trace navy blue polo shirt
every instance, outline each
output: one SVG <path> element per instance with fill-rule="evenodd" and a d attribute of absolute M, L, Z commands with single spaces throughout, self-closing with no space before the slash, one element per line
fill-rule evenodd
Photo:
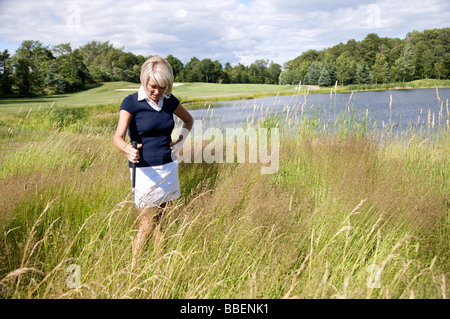
<path fill-rule="evenodd" d="M 126 97 L 122 102 L 120 110 L 124 110 L 133 115 L 128 128 L 128 134 L 131 141 L 136 141 L 143 146 L 139 150 L 140 154 L 139 163 L 136 164 L 137 167 L 144 167 L 162 165 L 173 161 L 171 154 L 170 144 L 172 141 L 171 136 L 174 126 L 174 122 L 173 113 L 180 103 L 178 99 L 172 95 L 163 99 L 163 105 L 160 111 L 153 109 L 146 100 L 138 101 L 138 93 L 134 93 Z M 132 167 L 132 163 L 129 161 L 129 167 Z"/>

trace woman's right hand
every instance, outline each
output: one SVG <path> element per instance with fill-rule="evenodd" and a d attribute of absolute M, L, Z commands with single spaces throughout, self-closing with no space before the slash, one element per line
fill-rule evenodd
<path fill-rule="evenodd" d="M 142 144 L 137 144 L 137 149 L 134 149 L 131 144 L 127 144 L 124 149 L 123 149 L 127 156 L 128 160 L 132 163 L 139 163 L 139 150 L 142 146 Z"/>

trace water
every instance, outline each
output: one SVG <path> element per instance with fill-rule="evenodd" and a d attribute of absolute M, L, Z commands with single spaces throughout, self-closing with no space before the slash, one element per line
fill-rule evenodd
<path fill-rule="evenodd" d="M 434 117 L 435 126 L 444 126 L 449 117 L 448 110 L 448 101 L 450 97 L 450 88 L 442 88 L 438 90 L 439 100 L 435 88 L 431 89 L 393 90 L 370 92 L 362 92 L 330 94 L 293 95 L 262 98 L 251 100 L 246 100 L 211 103 L 211 107 L 197 110 L 190 111 L 195 120 L 202 120 L 203 127 L 217 127 L 222 128 L 241 126 L 251 120 L 256 120 L 260 117 L 276 113 L 283 115 L 289 118 L 298 118 L 301 114 L 320 118 L 321 123 L 332 123 L 346 111 L 353 110 L 355 115 L 361 119 L 367 113 L 371 124 L 381 128 L 385 124 L 400 130 L 405 130 L 412 126 L 417 128 L 425 127 L 429 124 L 428 119 L 429 114 L 431 123 Z"/>

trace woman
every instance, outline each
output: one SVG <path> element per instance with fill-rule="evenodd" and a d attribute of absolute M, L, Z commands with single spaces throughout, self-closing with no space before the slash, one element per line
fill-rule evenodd
<path fill-rule="evenodd" d="M 121 104 L 118 125 L 113 140 L 116 147 L 127 155 L 130 169 L 135 162 L 136 168 L 135 203 L 140 212 L 140 220 L 139 229 L 133 243 L 133 254 L 132 265 L 134 266 L 146 241 L 152 232 L 156 247 L 160 243 L 161 233 L 159 222 L 166 203 L 179 197 L 180 193 L 178 177 L 178 163 L 173 153 L 174 148 L 179 150 L 194 122 L 192 117 L 189 113 L 172 94 L 173 80 L 173 71 L 166 59 L 157 56 L 149 59 L 142 65 L 140 79 L 141 85 L 137 93 L 132 94 L 126 97 Z M 177 141 L 172 142 L 171 135 L 174 125 L 173 113 L 183 121 L 182 132 Z M 137 150 L 125 141 L 127 130 L 131 141 L 137 141 Z"/>

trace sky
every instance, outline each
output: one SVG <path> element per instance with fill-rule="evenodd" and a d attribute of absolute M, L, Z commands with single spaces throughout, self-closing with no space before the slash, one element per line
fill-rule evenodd
<path fill-rule="evenodd" d="M 259 59 L 269 60 L 282 65 L 310 49 L 321 50 L 352 39 L 362 41 L 368 33 L 376 33 L 381 37 L 404 38 L 409 31 L 450 27 L 450 0 L 381 0 L 359 1 L 341 0 L 337 1 L 323 0 L 194 0 L 182 1 L 160 0 L 70 0 L 0 0 L 0 51 L 7 49 L 12 55 L 24 40 L 37 40 L 50 47 L 62 43 L 70 43 L 73 50 L 91 41 L 110 42 L 113 46 L 135 54 L 167 56 L 171 54 L 186 64 L 192 58 L 218 60 L 224 65 L 227 61 L 234 65 L 241 63 L 247 66 Z"/>

